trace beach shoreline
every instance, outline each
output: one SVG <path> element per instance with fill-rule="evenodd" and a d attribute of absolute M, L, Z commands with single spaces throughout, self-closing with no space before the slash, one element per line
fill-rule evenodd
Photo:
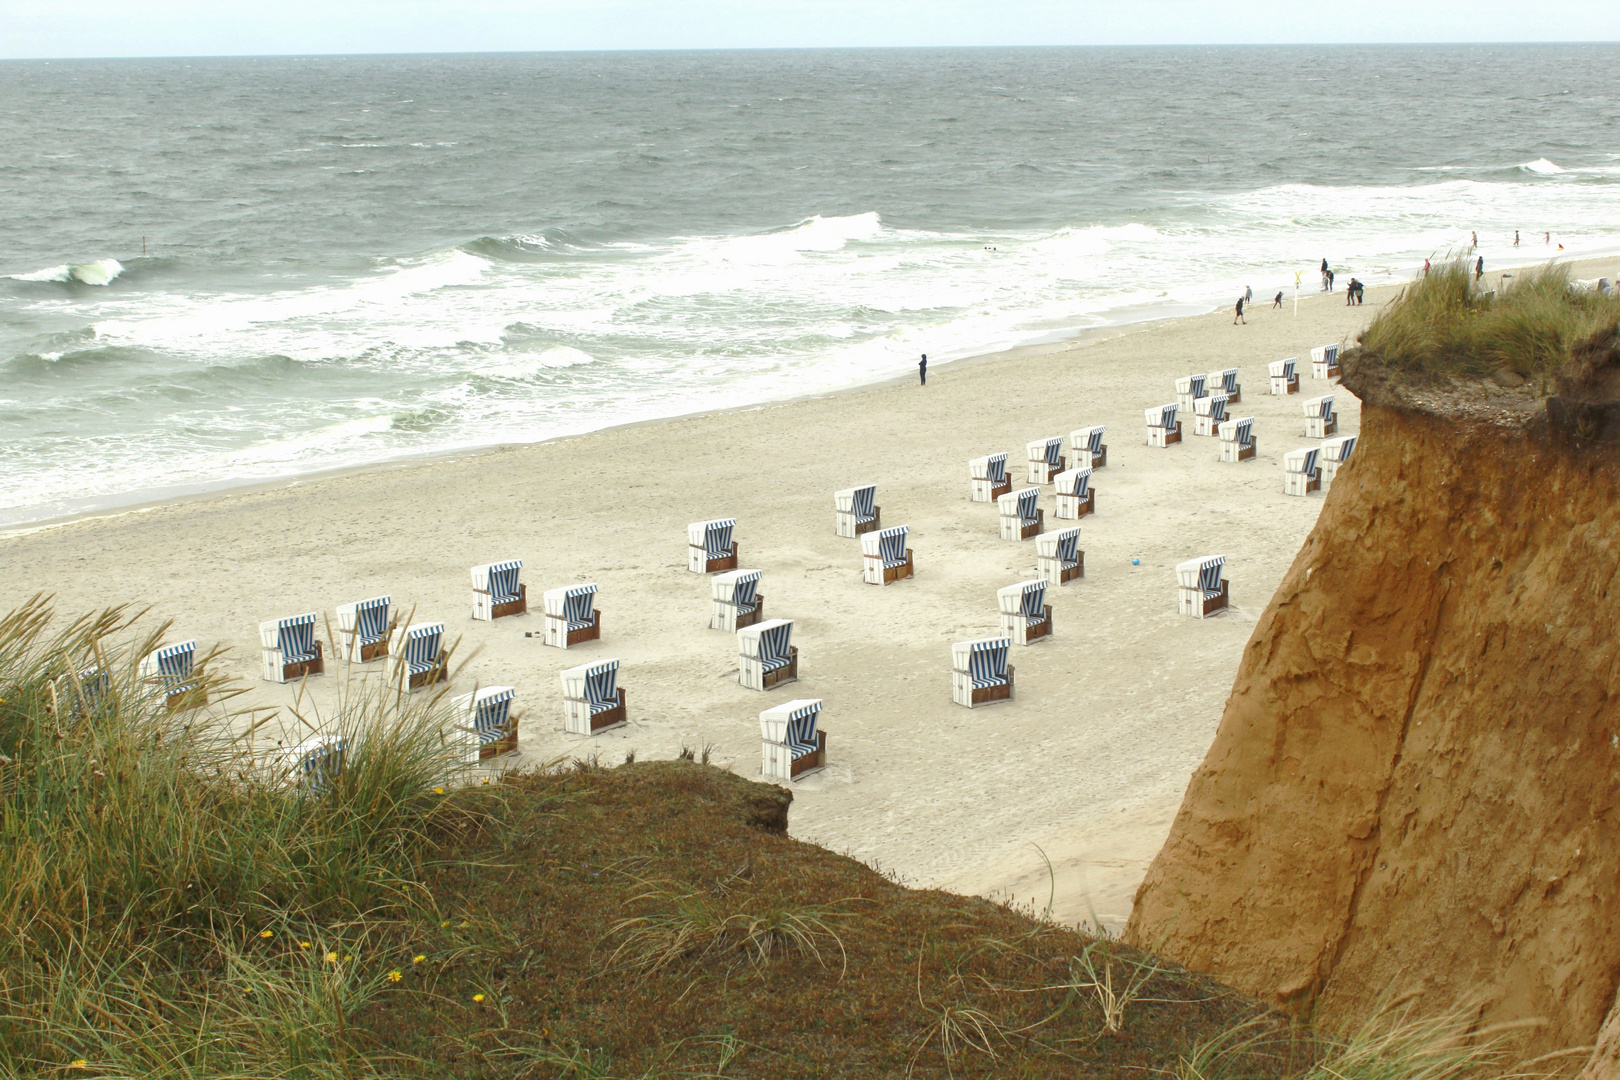
<path fill-rule="evenodd" d="M 1359 404 L 1336 384 L 1310 378 L 1309 348 L 1351 338 L 1399 288 L 1387 285 L 1350 308 L 1340 292 L 1302 296 L 1297 317 L 1261 302 L 1241 328 L 1227 310 L 1134 326 L 1088 339 L 941 364 L 922 388 L 909 379 L 622 426 L 564 438 L 219 493 L 0 534 L 0 604 L 11 608 L 43 589 L 65 614 L 128 602 L 175 622 L 172 638 L 231 648 L 223 667 L 250 690 L 238 703 L 287 710 L 299 693 L 317 711 L 335 704 L 339 670 L 300 689 L 260 681 L 257 623 L 386 592 L 400 612 L 443 621 L 465 644 L 455 664 L 454 692 L 495 684 L 517 687 L 523 760 L 661 758 L 709 746 L 715 763 L 759 779 L 758 712 L 796 697 L 823 698 L 829 767 L 796 783 L 789 831 L 920 885 L 1050 906 L 1055 918 L 1118 925 L 1209 743 L 1249 632 L 1315 522 L 1323 498 L 1282 496 L 1280 455 L 1303 444 L 1302 399 L 1333 392 L 1342 434 L 1358 431 Z M 1097 514 L 1079 521 L 1087 577 L 1048 593 L 1057 628 L 1053 639 L 1015 650 L 1017 700 L 971 711 L 950 703 L 949 644 L 997 632 L 995 589 L 1034 576 L 1034 544 L 999 540 L 995 508 L 968 501 L 967 459 L 1004 450 L 1018 488 L 1026 441 L 1106 423 L 1109 465 L 1096 473 Z M 735 640 L 707 627 L 708 580 L 685 569 L 687 522 L 735 516 L 742 567 L 763 568 L 767 617 L 795 618 L 800 681 L 770 694 L 738 687 Z M 1219 464 L 1214 440 L 1191 435 L 1167 450 L 1143 446 L 1142 409 L 1173 400 L 1177 376 L 1237 366 L 1244 395 L 1232 416 L 1254 415 L 1258 459 Z M 832 492 L 875 482 L 884 526 L 910 524 L 918 576 L 882 589 L 861 583 L 859 543 L 833 535 Z M 590 740 L 561 731 L 560 669 L 619 656 L 631 724 Z M 541 591 L 582 581 L 598 582 L 603 638 L 563 652 L 537 641 Z M 1186 558 L 1226 553 L 1233 608 L 1203 622 L 1176 615 L 1173 566 Z M 488 623 L 471 620 L 470 565 L 522 557 L 531 615 Z M 1265 363 L 1299 356 L 1301 394 L 1268 397 Z M 1072 523 L 1054 519 L 1050 486 L 1041 488 L 1047 531 Z M 1614 275 L 1616 261 L 1598 261 L 1577 276 Z"/>

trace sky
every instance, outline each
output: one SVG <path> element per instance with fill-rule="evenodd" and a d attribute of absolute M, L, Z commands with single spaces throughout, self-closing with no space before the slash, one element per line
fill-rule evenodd
<path fill-rule="evenodd" d="M 0 0 L 0 59 L 36 58 L 655 49 L 1173 44 L 1620 41 L 1620 3 L 1615 0 L 1556 0 L 1542 5 L 1509 0 L 1113 0 L 661 0 L 76 0 Z"/>

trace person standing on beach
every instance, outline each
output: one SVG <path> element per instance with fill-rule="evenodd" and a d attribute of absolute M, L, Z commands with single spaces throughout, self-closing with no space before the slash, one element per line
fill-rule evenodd
<path fill-rule="evenodd" d="M 1479 282 L 1483 274 L 1483 257 L 1481 256 L 1477 259 L 1475 271 L 1476 284 Z"/>
<path fill-rule="evenodd" d="M 1244 314 L 1245 297 L 1241 296 L 1237 299 L 1235 312 L 1234 325 L 1242 323 L 1246 325 L 1246 321 Z"/>
<path fill-rule="evenodd" d="M 1358 283 L 1355 277 L 1352 277 L 1347 285 L 1346 306 L 1352 306 L 1355 301 L 1355 294 Z"/>
<path fill-rule="evenodd" d="M 1335 274 L 1330 268 L 1326 273 L 1326 287 L 1329 292 L 1334 291 L 1334 284 Z"/>
<path fill-rule="evenodd" d="M 1516 249 L 1520 244 L 1520 235 L 1518 230 L 1515 230 L 1515 233 L 1513 245 Z"/>
<path fill-rule="evenodd" d="M 1471 232 L 1471 249 L 1477 249 L 1478 243 L 1477 236 L 1477 232 Z"/>
<path fill-rule="evenodd" d="M 1328 261 L 1324 258 L 1321 264 L 1320 272 L 1323 284 L 1323 291 L 1327 291 L 1329 287 L 1330 271 Z"/>
<path fill-rule="evenodd" d="M 926 385 L 927 367 L 927 354 L 922 354 L 919 364 L 920 385 Z"/>
<path fill-rule="evenodd" d="M 1423 267 L 1423 276 L 1427 277 L 1429 275 L 1431 268 L 1430 260 L 1426 258 Z"/>

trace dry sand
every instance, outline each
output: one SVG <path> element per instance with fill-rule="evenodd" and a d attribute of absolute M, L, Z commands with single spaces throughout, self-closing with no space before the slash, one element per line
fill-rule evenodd
<path fill-rule="evenodd" d="M 1353 337 L 1392 291 L 1369 291 L 1365 306 L 1346 308 L 1342 291 L 1274 311 L 1262 300 L 1245 326 L 1233 326 L 1230 311 L 1154 324 L 1106 338 L 935 368 L 925 388 L 908 381 L 786 403 L 666 420 L 546 443 L 193 500 L 0 537 L 0 607 L 50 589 L 66 612 L 119 602 L 150 604 L 183 636 L 231 647 L 230 669 L 251 686 L 254 704 L 288 704 L 293 689 L 259 681 L 258 621 L 383 593 L 462 637 L 458 691 L 478 683 L 516 686 L 525 761 L 599 754 L 603 763 L 674 756 L 684 747 L 712 745 L 714 762 L 759 777 L 758 711 L 799 696 L 824 698 L 830 767 L 796 783 L 791 833 L 872 864 L 911 884 L 1031 901 L 1062 919 L 1119 923 L 1211 739 L 1250 630 L 1317 517 L 1323 496 L 1283 496 L 1281 454 L 1304 444 L 1301 401 L 1334 391 L 1342 434 L 1359 430 L 1359 403 L 1309 374 L 1310 347 Z M 1106 423 L 1109 464 L 1096 475 L 1097 513 L 1080 521 L 1087 577 L 1050 592 L 1056 637 L 1014 652 L 1018 700 L 969 711 L 950 702 L 950 642 L 997 633 L 996 588 L 1034 575 L 1035 543 L 1000 541 L 994 506 L 969 502 L 968 458 L 1005 450 L 1019 488 L 1026 441 Z M 738 686 L 735 637 L 707 629 L 708 580 L 685 570 L 687 522 L 736 516 L 742 566 L 763 568 L 767 616 L 795 618 L 801 681 L 765 695 Z M 1143 408 L 1173 400 L 1176 376 L 1238 366 L 1245 395 L 1233 415 L 1254 415 L 1258 460 L 1219 464 L 1215 439 L 1192 437 L 1166 450 L 1144 446 Z M 875 482 L 884 525 L 910 524 L 917 577 L 882 589 L 862 584 L 859 542 L 833 535 L 833 491 Z M 618 656 L 632 724 L 589 740 L 561 731 L 561 668 Z M 599 582 L 604 639 L 565 652 L 539 644 L 541 590 L 582 581 Z M 471 620 L 470 565 L 522 557 L 534 614 L 488 624 Z M 1192 556 L 1226 553 L 1233 608 L 1211 621 L 1177 617 L 1173 565 Z M 1300 356 L 1301 394 L 1267 396 L 1266 362 Z M 313 697 L 331 699 L 337 678 L 310 680 Z M 1048 529 L 1065 525 L 1044 487 Z"/>

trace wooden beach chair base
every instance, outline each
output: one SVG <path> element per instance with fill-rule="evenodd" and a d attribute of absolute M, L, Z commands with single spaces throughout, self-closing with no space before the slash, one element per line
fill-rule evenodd
<path fill-rule="evenodd" d="M 410 674 L 408 681 L 408 689 L 413 691 L 434 685 L 448 680 L 448 674 L 443 665 L 436 665 L 427 671 Z"/>
<path fill-rule="evenodd" d="M 798 648 L 794 645 L 790 650 L 790 660 L 788 664 L 769 672 L 764 673 L 762 681 L 763 688 L 768 691 L 786 683 L 798 681 Z"/>
<path fill-rule="evenodd" d="M 839 511 L 835 512 L 835 531 L 838 536 L 849 538 L 857 538 L 865 533 L 879 530 L 881 526 L 881 507 L 874 507 L 871 521 L 858 522 L 854 514 Z"/>
<path fill-rule="evenodd" d="M 1285 473 L 1285 484 L 1284 491 L 1285 495 L 1305 496 L 1312 491 L 1319 490 L 1321 486 L 1321 468 L 1317 467 L 1312 474 L 1290 473 Z"/>
<path fill-rule="evenodd" d="M 201 708 L 208 704 L 208 696 L 206 690 L 199 686 L 190 686 L 178 692 L 166 695 L 164 703 L 166 709 L 172 712 L 184 711 Z"/>
<path fill-rule="evenodd" d="M 1066 470 L 1064 456 L 1059 456 L 1057 463 L 1053 465 L 1042 459 L 1032 459 L 1028 461 L 1027 472 L 1028 483 L 1033 486 L 1049 484 L 1057 474 Z"/>
<path fill-rule="evenodd" d="M 877 567 L 873 567 L 866 583 L 886 585 L 905 578 L 914 578 L 914 553 L 908 548 L 906 555 L 906 562 L 900 565 L 887 567 L 882 567 L 880 573 Z M 873 559 L 874 563 L 882 564 L 880 559 Z"/>
<path fill-rule="evenodd" d="M 1014 669 L 1010 664 L 1007 670 L 1007 682 L 1001 685 L 977 688 L 972 691 L 970 708 L 980 705 L 1004 700 L 1009 701 L 1015 698 Z"/>
<path fill-rule="evenodd" d="M 736 618 L 736 629 L 740 629 L 760 623 L 764 618 L 764 607 L 765 597 L 761 594 L 756 594 L 754 610 L 744 613 L 739 613 Z"/>
<path fill-rule="evenodd" d="M 1328 419 L 1313 417 L 1306 419 L 1306 437 L 1313 438 L 1327 438 L 1337 433 L 1337 413 L 1333 412 Z"/>
<path fill-rule="evenodd" d="M 1086 499 L 1082 501 L 1073 496 L 1061 495 L 1056 496 L 1055 518 L 1065 520 L 1077 520 L 1094 513 L 1096 490 L 1089 490 Z"/>
<path fill-rule="evenodd" d="M 622 688 L 617 690 L 617 706 L 594 714 L 590 716 L 590 726 L 592 735 L 627 723 L 626 691 Z"/>
<path fill-rule="evenodd" d="M 481 743 L 479 747 L 479 761 L 489 760 L 504 754 L 516 752 L 518 748 L 518 726 L 516 720 L 510 720 L 507 726 L 506 734 L 498 739 Z"/>
<path fill-rule="evenodd" d="M 971 480 L 972 501 L 994 503 L 1002 495 L 1010 493 L 1012 486 L 1011 478 L 1005 478 L 999 482 L 983 479 L 975 479 Z"/>
<path fill-rule="evenodd" d="M 315 657 L 308 660 L 274 665 L 279 667 L 280 678 L 271 680 L 285 683 L 299 680 L 308 676 L 321 675 L 325 673 L 324 655 L 322 641 L 314 641 Z"/>
<path fill-rule="evenodd" d="M 567 630 L 568 620 L 563 616 L 546 613 L 545 644 L 566 649 L 582 642 L 601 639 L 601 609 L 593 609 L 591 625 Z"/>
<path fill-rule="evenodd" d="M 1147 445 L 1163 448 L 1182 441 L 1182 421 L 1177 420 L 1174 430 L 1157 427 L 1148 429 Z"/>
<path fill-rule="evenodd" d="M 1253 439 L 1246 445 L 1241 445 L 1234 442 L 1222 442 L 1220 450 L 1220 461 L 1227 462 L 1239 462 L 1256 458 L 1257 452 L 1257 440 Z"/>
<path fill-rule="evenodd" d="M 1044 523 L 1044 509 L 1037 509 L 1037 515 L 1035 521 L 1027 525 L 1021 526 L 1019 530 L 1021 540 L 1030 540 L 1042 532 Z"/>
<path fill-rule="evenodd" d="M 1341 368 L 1337 363 L 1331 364 L 1313 361 L 1313 379 L 1328 379 L 1340 377 Z"/>
<path fill-rule="evenodd" d="M 527 610 L 526 595 L 526 584 L 519 583 L 519 594 L 517 598 L 503 603 L 496 603 L 491 606 L 491 620 L 498 619 L 509 616 L 525 614 Z"/>
<path fill-rule="evenodd" d="M 389 657 L 389 641 L 385 639 L 379 641 L 360 645 L 358 662 L 365 663 Z"/>
<path fill-rule="evenodd" d="M 1045 606 L 1041 623 L 1029 624 L 1020 616 L 1004 621 L 1003 628 L 1017 644 L 1027 646 L 1052 635 L 1053 624 L 1050 604 Z"/>
<path fill-rule="evenodd" d="M 1233 405 L 1241 403 L 1242 398 L 1241 391 L 1241 387 L 1237 386 L 1225 392 L 1228 398 L 1228 404 Z"/>
<path fill-rule="evenodd" d="M 1090 459 L 1089 465 L 1094 469 L 1099 469 L 1107 466 L 1107 444 L 1102 444 L 1099 448 L 1098 452 L 1090 455 Z"/>
<path fill-rule="evenodd" d="M 704 573 L 714 573 L 734 570 L 738 569 L 738 542 L 733 541 L 728 555 L 711 558 L 706 558 L 706 549 L 693 545 L 688 546 L 695 553 L 692 557 L 692 567 L 702 565 Z"/>
<path fill-rule="evenodd" d="M 1299 378 L 1297 374 L 1289 378 L 1274 376 L 1270 378 L 1270 392 L 1273 396 L 1294 394 L 1299 392 Z"/>
<path fill-rule="evenodd" d="M 796 779 L 802 775 L 825 767 L 826 732 L 818 730 L 817 735 L 818 746 L 816 750 L 793 760 L 790 765 L 790 777 Z"/>

